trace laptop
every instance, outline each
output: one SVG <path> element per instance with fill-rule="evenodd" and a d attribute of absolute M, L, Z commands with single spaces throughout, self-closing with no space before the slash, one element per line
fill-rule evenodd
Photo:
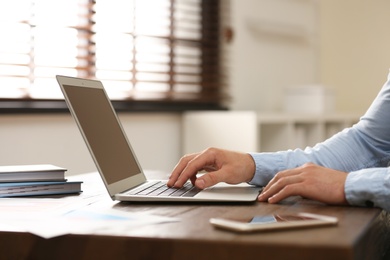
<path fill-rule="evenodd" d="M 168 188 L 165 180 L 149 180 L 144 173 L 130 144 L 117 115 L 109 99 L 101 81 L 62 76 L 56 76 L 58 82 L 64 95 L 68 107 L 79 128 L 102 179 L 110 196 L 113 200 L 147 202 L 156 201 L 187 201 L 200 202 L 204 201 L 223 202 L 252 202 L 256 200 L 261 188 L 246 184 L 232 185 L 221 183 L 203 190 L 198 189 L 189 182 L 185 184 L 183 188 Z"/>

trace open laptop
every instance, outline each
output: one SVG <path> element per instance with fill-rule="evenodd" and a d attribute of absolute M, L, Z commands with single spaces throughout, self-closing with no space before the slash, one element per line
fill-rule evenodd
<path fill-rule="evenodd" d="M 202 190 L 196 188 L 189 182 L 181 189 L 167 187 L 165 180 L 147 180 L 145 175 L 127 138 L 122 126 L 101 82 L 96 80 L 91 80 L 62 76 L 55 76 L 61 88 L 70 111 L 76 122 L 86 143 L 109 194 L 113 200 L 126 201 L 183 201 L 246 202 L 255 201 L 261 188 L 243 184 L 238 185 L 218 184 L 210 188 Z"/>

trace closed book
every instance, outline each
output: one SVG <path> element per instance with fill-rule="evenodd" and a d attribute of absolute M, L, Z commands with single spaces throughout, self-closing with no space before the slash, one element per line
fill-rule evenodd
<path fill-rule="evenodd" d="M 39 181 L 65 181 L 65 173 L 67 169 L 60 167 L 48 164 L 38 164 L 36 165 L 26 165 L 4 166 L 0 166 L 0 182 L 18 182 Z"/>
<path fill-rule="evenodd" d="M 29 196 L 52 195 L 77 193 L 81 193 L 81 183 L 83 182 L 77 181 L 68 182 L 66 181 L 62 181 L 58 182 L 30 182 L 8 183 L 0 183 L 0 197 L 14 197 Z"/>

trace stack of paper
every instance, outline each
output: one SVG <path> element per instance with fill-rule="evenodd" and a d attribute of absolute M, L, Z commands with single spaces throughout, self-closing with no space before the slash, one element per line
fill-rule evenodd
<path fill-rule="evenodd" d="M 81 192 L 81 182 L 76 181 L 68 182 L 65 178 L 66 169 L 52 165 L 42 164 L 44 165 L 28 165 L 6 166 L 0 166 L 0 197 L 14 197 L 23 196 L 46 195 L 77 193 Z"/>

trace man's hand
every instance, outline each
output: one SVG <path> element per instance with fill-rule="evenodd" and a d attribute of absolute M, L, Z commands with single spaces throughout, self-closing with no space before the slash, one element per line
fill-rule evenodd
<path fill-rule="evenodd" d="M 249 154 L 236 152 L 213 148 L 209 148 L 202 152 L 188 155 L 181 158 L 181 159 L 174 169 L 167 184 L 170 187 L 182 187 L 184 183 L 190 179 L 194 186 L 203 189 L 212 186 L 220 182 L 225 182 L 231 184 L 236 184 L 249 181 L 253 178 L 255 171 L 255 164 L 252 157 Z M 200 177 L 196 176 L 199 171 L 205 171 L 208 172 Z"/>
<path fill-rule="evenodd" d="M 306 198 L 323 202 L 327 204 L 342 205 L 347 205 L 348 203 L 345 197 L 344 187 L 347 175 L 347 173 L 319 166 L 312 163 L 308 163 L 299 167 L 279 172 L 275 176 L 267 185 L 263 190 L 258 199 L 260 201 L 267 201 L 270 203 L 276 203 L 288 197 L 298 195 Z"/>

